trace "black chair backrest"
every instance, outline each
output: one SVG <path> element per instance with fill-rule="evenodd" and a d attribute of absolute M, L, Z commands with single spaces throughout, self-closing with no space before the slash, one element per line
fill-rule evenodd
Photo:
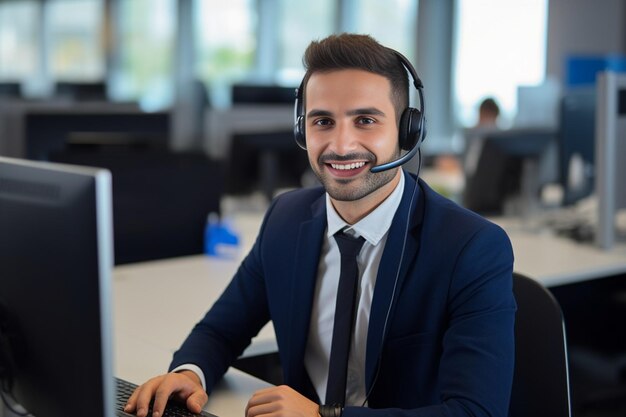
<path fill-rule="evenodd" d="M 561 308 L 552 294 L 538 282 L 515 272 L 513 286 L 518 307 L 515 328 L 516 362 L 509 416 L 514 417 L 571 417 L 569 377 L 565 330 Z"/>

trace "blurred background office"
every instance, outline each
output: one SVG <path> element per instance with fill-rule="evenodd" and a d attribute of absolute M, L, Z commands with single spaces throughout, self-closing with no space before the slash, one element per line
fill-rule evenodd
<path fill-rule="evenodd" d="M 107 167 L 113 172 L 115 248 L 116 264 L 204 253 L 206 220 L 251 213 L 257 223 L 271 198 L 285 189 L 314 184 L 305 153 L 296 146 L 292 137 L 294 92 L 304 73 L 300 58 L 309 41 L 342 32 L 367 33 L 411 59 L 425 85 L 428 125 L 421 175 L 437 190 L 469 208 L 487 216 L 518 218 L 525 229 L 542 234 L 546 229 L 587 245 L 597 244 L 608 251 L 615 242 L 624 245 L 625 221 L 617 215 L 611 239 L 598 243 L 598 208 L 608 198 L 617 210 L 626 208 L 626 171 L 617 161 L 626 156 L 626 146 L 616 146 L 608 174 L 596 143 L 607 119 L 601 119 L 607 87 L 598 88 L 599 73 L 626 73 L 626 2 L 620 0 L 331 0 L 0 0 L 0 155 Z M 616 300 L 613 309 L 623 316 L 613 322 L 621 335 L 605 342 L 613 361 L 597 360 L 595 356 L 579 362 L 606 369 L 599 378 L 578 379 L 578 392 L 609 378 L 608 389 L 595 396 L 578 395 L 580 416 L 597 400 L 608 412 L 624 412 L 626 401 L 625 293 L 622 285 L 602 290 Z M 484 126 L 478 112 L 485 97 L 497 105 L 497 119 Z M 614 99 L 621 117 L 616 135 L 624 140 L 625 86 Z M 581 295 L 562 288 L 559 301 L 565 304 Z M 615 402 L 619 406 L 606 408 L 603 395 Z M 597 316 L 576 319 L 591 324 Z M 414 172 L 417 160 L 406 165 Z M 612 389 L 620 395 L 606 395 Z"/>
<path fill-rule="evenodd" d="M 209 0 L 0 0 L 0 95 L 3 109 L 0 115 L 0 154 L 49 160 L 51 152 L 67 151 L 68 145 L 106 145 L 112 142 L 165 148 L 178 152 L 198 152 L 223 164 L 223 192 L 232 193 L 260 192 L 268 199 L 279 189 L 310 183 L 305 157 L 290 141 L 293 93 L 303 74 L 301 55 L 310 40 L 345 31 L 367 33 L 403 53 L 413 61 L 425 84 L 428 109 L 428 140 L 424 143 L 427 167 L 442 156 L 462 160 L 468 145 L 468 130 L 478 121 L 478 103 L 490 96 L 499 104 L 498 129 L 543 129 L 548 142 L 541 183 L 564 183 L 566 175 L 558 138 L 564 97 L 575 95 L 591 103 L 585 113 L 594 112 L 593 88 L 597 71 L 605 69 L 623 70 L 626 41 L 625 25 L 626 7 L 621 0 L 606 0 L 597 6 L 583 0 L 506 0 L 389 0 L 321 0 L 313 3 L 281 0 L 234 0 L 227 3 Z M 83 122 L 92 128 L 73 128 L 74 122 L 67 119 L 64 135 L 36 131 L 40 121 L 30 118 L 62 109 L 67 112 L 124 113 L 130 126 L 106 129 L 91 120 Z M 441 191 L 463 202 L 464 177 L 441 184 Z M 591 182 L 589 155 L 582 155 L 577 166 L 583 181 Z M 153 113 L 153 119 L 142 118 L 145 113 Z"/>

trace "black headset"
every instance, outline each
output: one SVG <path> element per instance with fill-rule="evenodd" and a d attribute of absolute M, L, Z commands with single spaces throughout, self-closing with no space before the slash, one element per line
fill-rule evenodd
<path fill-rule="evenodd" d="M 415 155 L 426 136 L 426 120 L 424 116 L 425 112 L 423 89 L 423 84 L 414 68 L 406 57 L 397 51 L 390 49 L 396 56 L 405 69 L 409 72 L 413 80 L 413 83 L 418 92 L 419 102 L 420 108 L 407 107 L 403 112 L 400 118 L 399 127 L 399 143 L 400 149 L 408 152 L 399 158 L 390 162 L 372 167 L 370 171 L 374 173 L 383 171 L 397 167 L 405 163 Z M 294 138 L 299 147 L 306 151 L 305 121 L 303 97 L 304 83 L 303 79 L 301 84 L 295 91 L 294 120 Z"/>

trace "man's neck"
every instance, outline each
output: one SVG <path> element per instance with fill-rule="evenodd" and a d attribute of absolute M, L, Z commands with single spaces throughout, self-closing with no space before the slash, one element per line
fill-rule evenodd
<path fill-rule="evenodd" d="M 353 225 L 365 217 L 374 210 L 384 201 L 388 198 L 398 185 L 403 171 L 399 168 L 394 178 L 389 182 L 372 193 L 358 200 L 352 201 L 341 201 L 330 198 L 334 208 L 341 218 L 348 224 Z"/>

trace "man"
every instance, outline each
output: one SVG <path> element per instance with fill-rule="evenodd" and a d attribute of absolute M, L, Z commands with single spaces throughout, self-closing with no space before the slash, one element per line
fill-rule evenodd
<path fill-rule="evenodd" d="M 500 110 L 498 105 L 494 98 L 489 97 L 480 102 L 479 109 L 479 115 L 477 125 L 477 127 L 495 127 L 500 113 Z"/>
<path fill-rule="evenodd" d="M 185 402 L 192 411 L 199 412 L 214 384 L 269 319 L 273 322 L 286 385 L 260 390 L 250 399 L 246 410 L 247 416 L 353 416 L 393 414 L 411 416 L 507 416 L 513 369 L 513 329 L 515 304 L 512 293 L 512 251 L 507 236 L 498 227 L 442 198 L 421 181 L 396 167 L 373 174 L 371 168 L 397 159 L 399 153 L 399 121 L 408 104 L 408 76 L 397 54 L 367 36 L 346 34 L 327 38 L 308 47 L 304 59 L 307 70 L 303 83 L 302 136 L 312 168 L 324 186 L 287 193 L 274 200 L 266 215 L 253 249 L 243 262 L 228 288 L 175 354 L 169 373 L 148 381 L 131 396 L 126 410 L 144 417 L 150 398 L 155 397 L 155 417 L 159 416 L 169 395 Z M 334 333 L 348 299 L 341 296 L 344 271 L 343 241 L 355 241 L 354 235 L 362 237 L 357 259 L 359 283 L 349 331 Z M 347 363 L 335 362 L 340 342 L 348 333 L 351 338 Z M 337 380 L 347 380 L 335 400 Z"/>

